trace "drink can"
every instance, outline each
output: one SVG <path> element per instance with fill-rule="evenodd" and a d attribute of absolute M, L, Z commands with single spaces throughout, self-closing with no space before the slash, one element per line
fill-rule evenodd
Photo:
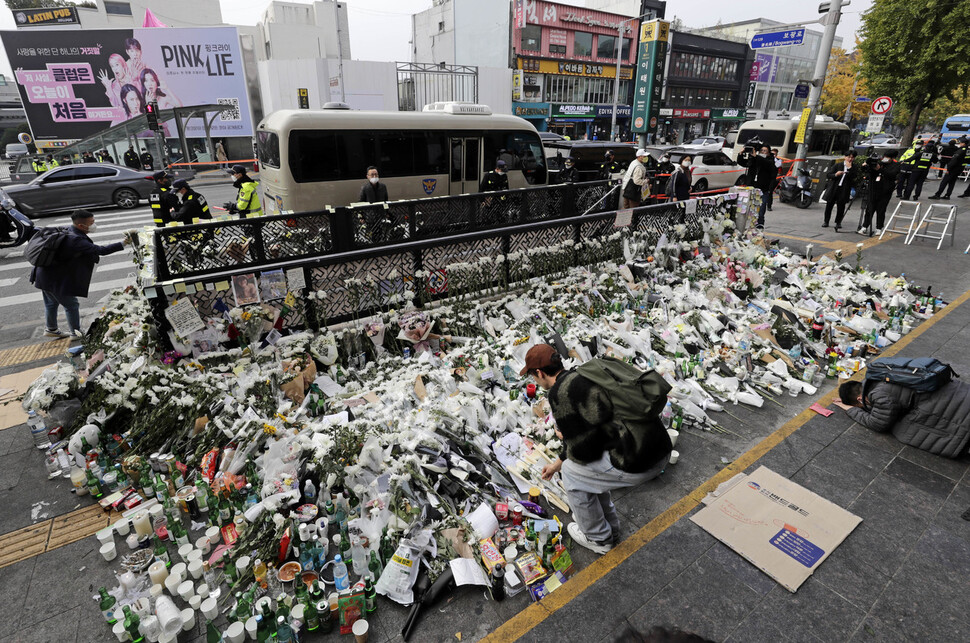
<path fill-rule="evenodd" d="M 52 445 L 56 442 L 63 439 L 63 426 L 56 426 L 48 432 L 48 437 Z"/>
<path fill-rule="evenodd" d="M 201 513 L 199 505 L 197 500 L 195 494 L 188 494 L 185 498 L 185 504 L 188 512 L 190 516 L 196 519 L 200 517 Z"/>
<path fill-rule="evenodd" d="M 524 508 L 521 504 L 515 504 L 512 508 L 512 516 L 513 524 L 518 525 L 522 524 Z"/>

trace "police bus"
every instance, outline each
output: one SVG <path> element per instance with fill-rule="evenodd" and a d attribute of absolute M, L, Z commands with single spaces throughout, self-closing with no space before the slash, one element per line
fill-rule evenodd
<path fill-rule="evenodd" d="M 392 201 L 478 192 L 483 173 L 493 170 L 498 160 L 505 160 L 511 189 L 547 184 L 547 175 L 542 145 L 536 129 L 523 118 L 493 114 L 488 106 L 465 103 L 433 103 L 420 112 L 385 112 L 348 110 L 344 104 L 328 104 L 321 110 L 280 110 L 269 115 L 257 126 L 256 145 L 260 166 L 260 184 L 265 214 L 295 211 L 310 211 L 356 203 L 369 166 L 376 166 Z"/>
<path fill-rule="evenodd" d="M 800 117 L 795 116 L 790 120 L 754 120 L 743 123 L 738 131 L 732 155 L 736 158 L 754 139 L 771 148 L 778 148 L 780 157 L 791 162 L 796 157 L 798 145 L 794 140 L 799 125 Z M 846 153 L 851 147 L 851 134 L 848 126 L 827 116 L 817 116 L 808 143 L 807 157 Z"/>
<path fill-rule="evenodd" d="M 970 114 L 956 114 L 946 119 L 941 130 L 941 142 L 946 143 L 950 141 L 961 137 L 970 135 Z"/>

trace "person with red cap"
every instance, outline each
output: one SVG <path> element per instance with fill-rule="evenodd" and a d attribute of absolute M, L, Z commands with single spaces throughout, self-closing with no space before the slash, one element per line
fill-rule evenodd
<path fill-rule="evenodd" d="M 565 445 L 558 461 L 543 467 L 542 478 L 549 480 L 557 471 L 561 473 L 574 520 L 566 529 L 575 542 L 598 554 L 606 553 L 620 542 L 619 518 L 611 498 L 611 490 L 639 485 L 660 475 L 666 465 L 671 448 L 666 431 L 659 431 L 660 439 L 648 439 L 635 446 L 618 439 L 620 433 L 614 426 L 613 407 L 608 391 L 583 376 L 577 369 L 565 370 L 560 355 L 549 344 L 536 344 L 529 349 L 521 375 L 530 375 L 548 394 L 549 405 L 556 422 L 556 433 Z"/>

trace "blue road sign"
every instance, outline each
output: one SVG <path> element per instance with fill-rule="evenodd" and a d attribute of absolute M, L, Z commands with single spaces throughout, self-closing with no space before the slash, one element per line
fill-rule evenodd
<path fill-rule="evenodd" d="M 866 97 L 856 97 L 856 102 L 870 102 L 871 99 L 870 99 Z"/>
<path fill-rule="evenodd" d="M 794 93 L 794 98 L 808 98 L 809 94 L 809 86 L 807 85 L 801 84 L 796 86 Z"/>
<path fill-rule="evenodd" d="M 802 44 L 804 39 L 805 29 L 801 28 L 792 30 L 758 34 L 752 37 L 750 44 L 752 49 L 798 45 Z"/>

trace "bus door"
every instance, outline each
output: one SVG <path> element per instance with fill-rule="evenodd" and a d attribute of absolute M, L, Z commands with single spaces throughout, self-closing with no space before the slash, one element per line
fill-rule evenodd
<path fill-rule="evenodd" d="M 480 178 L 480 138 L 451 138 L 450 194 L 454 195 L 479 192 Z"/>

